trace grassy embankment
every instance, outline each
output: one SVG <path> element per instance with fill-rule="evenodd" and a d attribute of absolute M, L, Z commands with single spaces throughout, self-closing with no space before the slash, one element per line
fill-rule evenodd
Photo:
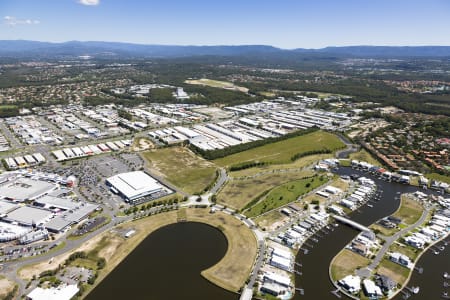
<path fill-rule="evenodd" d="M 217 167 L 212 163 L 201 158 L 185 147 L 170 147 L 166 148 L 148 151 L 143 153 L 143 157 L 148 161 L 151 168 L 171 183 L 187 193 L 193 194 L 200 193 L 215 180 Z"/>
<path fill-rule="evenodd" d="M 215 265 L 201 273 L 205 278 L 217 285 L 225 289 L 236 292 L 244 285 L 251 271 L 257 252 L 257 241 L 252 231 L 239 220 L 227 214 L 219 212 L 212 214 L 208 213 L 208 209 L 187 209 L 186 214 L 188 221 L 192 221 L 205 223 L 221 229 L 228 241 L 228 249 L 226 255 Z"/>

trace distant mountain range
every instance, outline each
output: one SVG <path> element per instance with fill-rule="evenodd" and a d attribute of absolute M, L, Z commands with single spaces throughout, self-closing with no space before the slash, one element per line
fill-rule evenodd
<path fill-rule="evenodd" d="M 93 41 L 85 42 L 73 41 L 61 43 L 55 43 L 21 40 L 0 40 L 0 56 L 15 57 L 26 57 L 31 56 L 44 57 L 67 56 L 79 56 L 83 55 L 100 56 L 151 57 L 158 57 L 162 58 L 179 57 L 204 56 L 226 56 L 273 55 L 288 54 L 289 56 L 299 54 L 309 54 L 317 56 L 358 57 L 388 57 L 392 58 L 401 57 L 450 57 L 450 46 L 355 46 L 329 47 L 318 49 L 305 49 L 301 48 L 289 50 L 263 45 L 212 46 L 185 46 L 163 45 L 147 45 L 127 43 L 111 42 L 101 42 Z"/>

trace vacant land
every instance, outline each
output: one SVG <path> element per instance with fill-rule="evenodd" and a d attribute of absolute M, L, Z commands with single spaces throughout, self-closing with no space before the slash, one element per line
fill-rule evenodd
<path fill-rule="evenodd" d="M 349 185 L 348 181 L 343 180 L 337 176 L 335 176 L 334 179 L 329 185 L 333 187 L 341 189 L 344 193 L 349 189 Z"/>
<path fill-rule="evenodd" d="M 369 163 L 373 165 L 377 165 L 380 166 L 381 164 L 368 152 L 364 149 L 361 150 L 357 152 L 349 154 L 349 159 L 352 160 L 364 161 Z"/>
<path fill-rule="evenodd" d="M 399 208 L 392 216 L 396 217 L 401 219 L 403 224 L 407 225 L 411 225 L 418 221 L 421 216 L 423 211 L 423 207 L 422 206 L 419 202 L 402 195 L 401 200 L 401 204 Z"/>
<path fill-rule="evenodd" d="M 210 162 L 201 158 L 185 147 L 170 147 L 161 149 L 153 150 L 143 153 L 143 157 L 148 161 L 150 167 L 174 185 L 188 193 L 200 193 L 213 182 L 216 176 L 216 166 Z"/>
<path fill-rule="evenodd" d="M 417 249 L 407 245 L 398 243 L 395 243 L 391 245 L 389 249 L 390 252 L 398 252 L 403 254 L 407 256 L 413 261 L 417 258 L 420 252 L 421 251 Z"/>
<path fill-rule="evenodd" d="M 314 193 L 307 196 L 302 199 L 302 202 L 315 205 L 321 204 L 326 202 L 331 198 L 333 198 L 336 196 L 331 195 L 329 199 L 321 196 L 315 193 Z M 335 175 L 333 180 L 329 183 L 329 185 L 340 189 L 345 193 L 348 189 L 349 188 L 349 184 L 348 182 L 343 180 L 337 176 Z"/>
<path fill-rule="evenodd" d="M 333 157 L 333 154 L 315 154 L 313 155 L 309 155 L 301 158 L 293 162 L 284 164 L 273 164 L 264 166 L 254 167 L 242 170 L 229 172 L 230 177 L 240 177 L 253 176 L 259 173 L 265 173 L 274 171 L 275 172 L 282 170 L 301 169 L 311 165 L 316 162 L 324 159 Z"/>
<path fill-rule="evenodd" d="M 339 280 L 348 275 L 354 274 L 354 271 L 357 269 L 366 267 L 370 262 L 370 260 L 345 248 L 334 258 L 331 264 L 331 276 L 334 281 Z"/>
<path fill-rule="evenodd" d="M 387 259 L 383 259 L 379 265 L 377 271 L 380 275 L 384 275 L 389 277 L 401 285 L 402 285 L 407 278 L 409 273 L 409 269 L 398 264 L 394 263 Z"/>
<path fill-rule="evenodd" d="M 154 144 L 149 139 L 142 137 L 137 137 L 133 142 L 132 148 L 131 150 L 136 152 L 141 151 L 149 150 L 155 148 Z"/>
<path fill-rule="evenodd" d="M 224 166 L 231 166 L 245 162 L 256 161 L 277 164 L 291 163 L 292 162 L 291 158 L 295 155 L 311 151 L 315 151 L 327 149 L 334 151 L 345 146 L 334 134 L 322 131 L 316 131 L 311 133 L 258 147 L 221 158 L 214 161 L 217 165 Z"/>
<path fill-rule="evenodd" d="M 394 228 L 387 228 L 375 223 L 369 226 L 369 228 L 373 230 L 374 230 L 375 233 L 379 233 L 384 236 L 391 236 L 400 230 L 401 229 L 396 227 Z"/>
<path fill-rule="evenodd" d="M 213 214 L 209 214 L 209 209 L 187 209 L 187 221 L 193 221 L 205 223 L 221 229 L 228 241 L 228 249 L 226 255 L 215 265 L 208 269 L 203 271 L 202 274 L 205 278 L 217 285 L 225 289 L 236 292 L 244 285 L 250 273 L 256 257 L 257 249 L 257 241 L 252 231 L 241 222 L 232 216 L 221 212 L 217 212 Z"/>
<path fill-rule="evenodd" d="M 229 181 L 217 196 L 217 202 L 221 204 L 226 205 L 238 210 L 243 208 L 251 201 L 263 192 L 267 192 L 273 188 L 287 182 L 315 174 L 311 171 L 307 170 L 306 171 L 296 172 L 275 172 L 244 179 L 234 179 Z"/>
<path fill-rule="evenodd" d="M 3 276 L 0 276 L 0 299 L 4 299 L 8 294 L 9 293 L 13 291 L 15 286 L 14 282 L 10 281 L 10 280 Z"/>
<path fill-rule="evenodd" d="M 324 197 L 318 195 L 314 193 L 303 198 L 302 200 L 305 204 L 312 205 L 319 205 L 325 203 L 328 199 Z"/>
<path fill-rule="evenodd" d="M 98 257 L 103 257 L 108 262 L 105 268 L 100 274 L 108 273 L 108 270 L 112 270 L 112 266 L 115 266 L 113 262 L 117 256 L 123 249 L 122 245 L 125 239 L 112 232 L 105 232 L 85 242 L 78 248 L 53 258 L 52 262 L 44 261 L 40 263 L 26 266 L 22 268 L 18 271 L 18 274 L 21 278 L 29 280 L 34 276 L 38 276 L 42 271 L 54 269 L 59 265 L 63 264 L 70 255 L 75 252 L 85 252 L 91 255 L 91 258 Z"/>
<path fill-rule="evenodd" d="M 325 183 L 327 179 L 325 176 L 315 176 L 311 178 L 300 179 L 295 181 L 289 182 L 275 188 L 266 195 L 263 199 L 247 210 L 243 213 L 248 217 L 255 217 L 264 213 L 285 205 L 291 202 L 296 201 L 298 197 L 305 194 L 321 185 Z"/>
<path fill-rule="evenodd" d="M 194 80 L 186 80 L 185 83 L 196 85 L 200 85 L 218 88 L 220 88 L 239 91 L 246 93 L 248 92 L 248 88 L 243 87 L 234 85 L 233 83 L 224 81 L 214 80 L 203 78 L 202 79 Z"/>
<path fill-rule="evenodd" d="M 285 222 L 289 220 L 289 217 L 285 215 L 280 213 L 280 212 L 276 210 L 263 215 L 264 216 L 256 217 L 255 222 L 257 225 L 265 230 L 272 231 L 270 230 L 275 230 L 278 226 L 282 226 Z"/>

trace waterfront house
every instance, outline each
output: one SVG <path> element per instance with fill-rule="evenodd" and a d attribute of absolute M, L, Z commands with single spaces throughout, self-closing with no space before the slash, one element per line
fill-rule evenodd
<path fill-rule="evenodd" d="M 392 262 L 399 264 L 406 267 L 410 269 L 413 267 L 413 263 L 411 261 L 407 256 L 397 252 L 392 252 L 394 253 L 390 253 L 389 258 Z"/>
<path fill-rule="evenodd" d="M 375 283 L 380 287 L 383 292 L 383 293 L 388 294 L 394 290 L 397 286 L 397 283 L 389 277 L 384 275 L 376 274 L 375 277 Z"/>
<path fill-rule="evenodd" d="M 338 284 L 350 293 L 353 294 L 359 293 L 361 289 L 361 280 L 359 276 L 349 275 L 338 281 Z"/>
<path fill-rule="evenodd" d="M 291 284 L 291 279 L 287 276 L 279 274 L 272 272 L 265 272 L 263 276 L 263 280 L 264 282 L 273 283 L 286 287 L 289 287 Z"/>
<path fill-rule="evenodd" d="M 291 264 L 292 264 L 290 259 L 283 258 L 278 256 L 272 256 L 270 260 L 270 265 L 271 265 L 278 268 L 289 271 L 291 270 Z"/>
<path fill-rule="evenodd" d="M 380 287 L 376 285 L 373 281 L 368 279 L 364 279 L 363 282 L 363 286 L 364 294 L 371 299 L 377 299 L 383 296 L 383 294 Z"/>
<path fill-rule="evenodd" d="M 425 241 L 421 239 L 417 238 L 413 236 L 410 236 L 405 238 L 405 243 L 418 249 L 423 249 L 424 245 L 425 245 Z"/>
<path fill-rule="evenodd" d="M 264 282 L 260 288 L 261 293 L 268 294 L 269 294 L 276 297 L 281 294 L 283 290 L 279 285 L 272 283 L 268 283 L 266 282 L 265 284 Z"/>
<path fill-rule="evenodd" d="M 366 245 L 360 242 L 355 241 L 351 244 L 350 248 L 352 251 L 363 256 L 365 256 L 367 255 L 369 251 L 369 247 Z"/>

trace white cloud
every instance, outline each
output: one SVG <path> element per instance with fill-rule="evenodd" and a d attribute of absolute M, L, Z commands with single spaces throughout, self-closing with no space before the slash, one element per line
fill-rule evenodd
<path fill-rule="evenodd" d="M 15 17 L 11 16 L 5 16 L 3 19 L 5 24 L 9 26 L 24 25 L 35 25 L 40 24 L 40 21 L 38 20 L 26 19 L 19 19 Z"/>
<path fill-rule="evenodd" d="M 79 0 L 78 2 L 83 5 L 92 6 L 99 5 L 100 1 L 101 0 Z"/>

